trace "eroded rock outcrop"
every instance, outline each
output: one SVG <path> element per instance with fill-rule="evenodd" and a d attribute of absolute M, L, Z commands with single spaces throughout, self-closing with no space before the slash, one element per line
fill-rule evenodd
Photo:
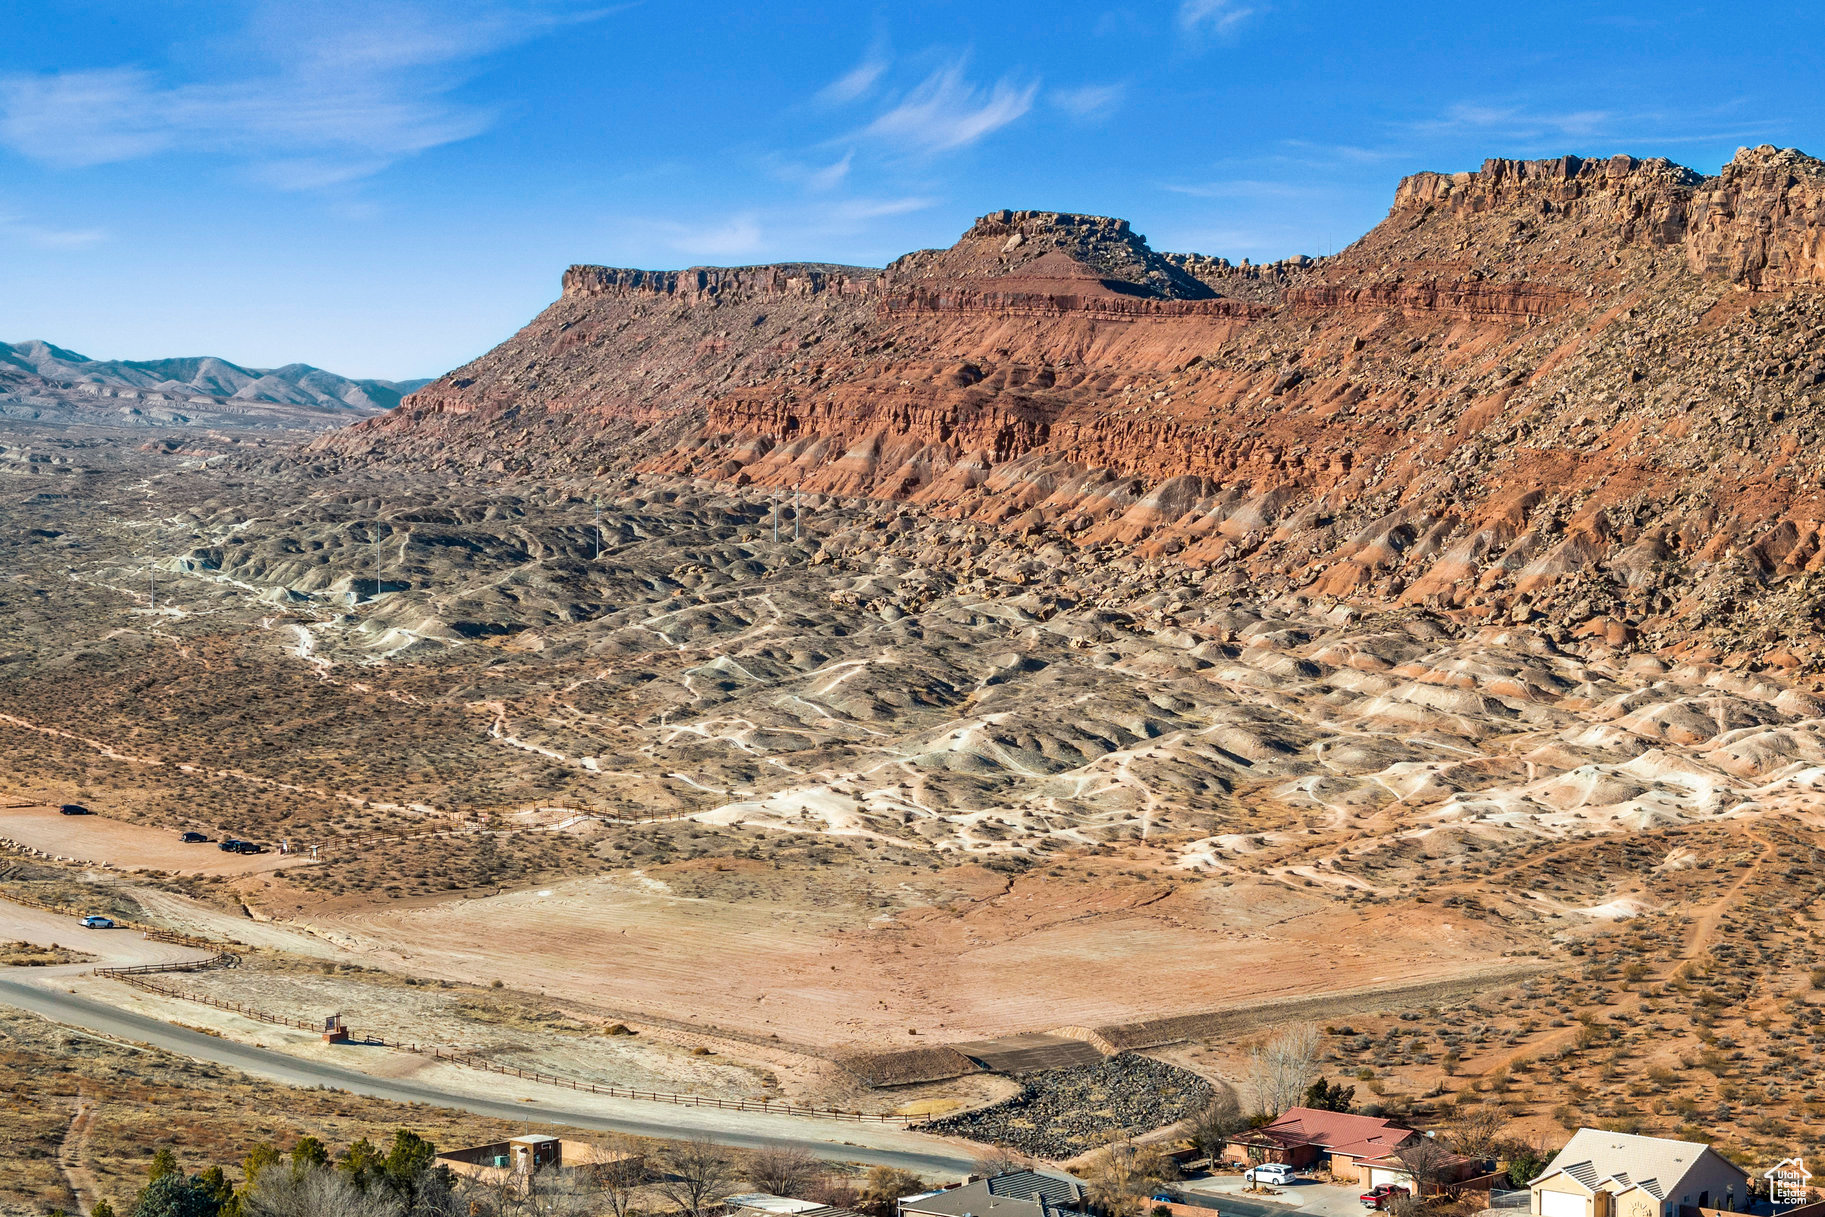
<path fill-rule="evenodd" d="M 320 452 L 508 471 L 621 467 L 847 495 L 895 497 L 1018 532 L 1124 545 L 1218 571 L 1255 590 L 1437 608 L 1466 620 L 1548 620 L 1607 645 L 1702 648 L 1799 664 L 1817 653 L 1825 580 L 1825 481 L 1817 453 L 1825 431 L 1825 304 L 1819 296 L 1825 165 L 1792 151 L 1746 149 L 1714 179 L 1658 159 L 1489 161 L 1477 173 L 1415 175 L 1402 182 L 1387 220 L 1336 256 L 1256 266 L 1153 251 L 1123 220 L 1010 210 L 983 217 L 950 249 L 909 254 L 882 272 L 820 266 L 648 272 L 572 267 L 559 301 L 502 347 L 413 396 L 398 412 L 323 440 Z"/>

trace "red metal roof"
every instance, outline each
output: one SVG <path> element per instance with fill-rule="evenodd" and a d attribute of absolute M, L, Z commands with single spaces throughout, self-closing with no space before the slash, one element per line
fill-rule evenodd
<path fill-rule="evenodd" d="M 1282 1145 L 1309 1144 L 1322 1147 L 1329 1152 L 1357 1157 L 1376 1157 L 1387 1154 L 1417 1134 L 1413 1131 L 1383 1118 L 1293 1106 L 1269 1124 L 1252 1131 Z"/>

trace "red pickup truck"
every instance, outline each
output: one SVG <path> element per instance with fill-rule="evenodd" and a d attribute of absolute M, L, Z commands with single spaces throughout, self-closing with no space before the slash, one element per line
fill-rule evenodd
<path fill-rule="evenodd" d="M 1396 1199 L 1410 1194 L 1407 1188 L 1391 1184 L 1380 1184 L 1359 1196 L 1360 1203 L 1367 1208 L 1379 1211 L 1388 1208 Z"/>

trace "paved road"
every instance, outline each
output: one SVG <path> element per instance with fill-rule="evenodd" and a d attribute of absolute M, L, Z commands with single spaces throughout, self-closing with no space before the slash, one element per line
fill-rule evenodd
<path fill-rule="evenodd" d="M 1299 1217 L 1298 1210 L 1290 1206 L 1272 1204 L 1267 1202 L 1246 1200 L 1228 1195 L 1214 1195 L 1192 1191 L 1172 1189 L 1167 1192 L 1179 1203 L 1212 1210 L 1223 1217 Z"/>
<path fill-rule="evenodd" d="M 408 1081 L 384 1078 L 207 1035 L 63 992 L 0 977 L 0 1002 L 69 1025 L 154 1046 L 184 1056 L 227 1066 L 293 1086 L 329 1086 L 354 1093 L 401 1102 L 421 1102 L 519 1122 L 544 1122 L 660 1138 L 708 1136 L 719 1143 L 742 1148 L 783 1145 L 803 1148 L 821 1157 L 900 1167 L 928 1176 L 959 1176 L 977 1170 L 974 1158 L 939 1140 L 897 1129 L 696 1108 L 669 1109 L 661 1105 L 631 1101 L 634 1108 L 651 1108 L 651 1115 L 610 1115 L 600 1111 L 570 1110 L 542 1098 L 536 1105 L 469 1096 Z M 847 1144 L 847 1138 L 905 1143 L 905 1149 Z M 746 1127 L 705 1127 L 711 1121 Z M 540 1094 L 560 1092 L 540 1087 Z"/>

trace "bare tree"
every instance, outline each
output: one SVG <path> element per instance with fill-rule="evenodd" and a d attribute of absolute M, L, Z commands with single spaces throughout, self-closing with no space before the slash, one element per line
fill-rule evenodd
<path fill-rule="evenodd" d="M 603 1209 L 604 1217 L 629 1217 L 637 1190 L 647 1181 L 648 1173 L 643 1154 L 638 1144 L 630 1138 L 620 1134 L 609 1134 L 589 1140 L 589 1160 L 584 1168 L 593 1178 Z"/>
<path fill-rule="evenodd" d="M 760 1190 L 775 1195 L 792 1198 L 802 1198 L 801 1193 L 824 1174 L 824 1166 L 817 1157 L 803 1148 L 774 1145 L 755 1151 L 747 1157 L 746 1172 L 750 1182 Z"/>
<path fill-rule="evenodd" d="M 1445 1124 L 1446 1134 L 1455 1152 L 1467 1157 L 1481 1159 L 1492 1157 L 1504 1131 L 1510 1122 L 1506 1110 L 1499 1104 L 1468 1104 L 1460 1103 Z"/>
<path fill-rule="evenodd" d="M 1251 1049 L 1248 1055 L 1246 1069 L 1258 1112 L 1268 1115 L 1277 1115 L 1299 1103 L 1315 1071 L 1318 1058 L 1319 1034 L 1310 1024 L 1286 1029 L 1267 1041 Z"/>
<path fill-rule="evenodd" d="M 714 1142 L 702 1138 L 667 1147 L 657 1158 L 654 1187 L 682 1217 L 704 1217 L 719 1206 L 735 1180 L 734 1163 L 729 1153 Z"/>
<path fill-rule="evenodd" d="M 592 1172 L 584 1170 L 547 1168 L 522 1175 L 525 1212 L 531 1217 L 595 1217 L 600 1208 L 600 1192 Z"/>
<path fill-rule="evenodd" d="M 347 1173 L 322 1166 L 313 1166 L 300 1170 L 263 1170 L 243 1199 L 243 1212 L 249 1217 L 400 1217 L 403 1206 L 398 1196 L 388 1187 L 362 1189 Z"/>
<path fill-rule="evenodd" d="M 1119 1140 L 1109 1144 L 1092 1163 L 1089 1182 L 1090 1196 L 1100 1210 L 1109 1217 L 1135 1217 L 1145 1210 L 1148 1200 L 1163 1182 L 1176 1174 L 1171 1162 L 1156 1144 L 1137 1145 L 1132 1140 Z"/>
<path fill-rule="evenodd" d="M 1215 1161 L 1232 1135 L 1247 1126 L 1247 1118 L 1242 1112 L 1233 1088 L 1224 1085 L 1205 1106 L 1188 1118 L 1185 1125 L 1186 1134 L 1197 1152 Z"/>
<path fill-rule="evenodd" d="M 1395 1150 L 1395 1156 L 1413 1179 L 1416 1186 L 1416 1198 L 1421 1199 L 1438 1192 L 1457 1182 L 1458 1157 L 1434 1138 L 1422 1135 Z"/>
<path fill-rule="evenodd" d="M 987 1178 L 1031 1169 L 1033 1165 L 1033 1159 L 1010 1148 L 1002 1146 L 991 1146 L 976 1156 L 977 1172 Z"/>
<path fill-rule="evenodd" d="M 892 1217 L 897 1210 L 897 1200 L 928 1190 L 923 1178 L 911 1172 L 888 1166 L 876 1166 L 869 1169 L 858 1198 L 865 1211 L 880 1217 Z"/>
<path fill-rule="evenodd" d="M 844 1209 L 857 1212 L 872 1211 L 863 1191 L 852 1182 L 839 1176 L 824 1175 L 805 1189 L 802 1198 L 835 1209 Z M 892 1217 L 894 1206 L 889 1200 L 884 1217 Z M 901 1194 L 906 1195 L 922 1189 L 916 1188 Z"/>

